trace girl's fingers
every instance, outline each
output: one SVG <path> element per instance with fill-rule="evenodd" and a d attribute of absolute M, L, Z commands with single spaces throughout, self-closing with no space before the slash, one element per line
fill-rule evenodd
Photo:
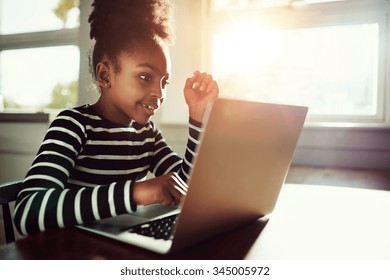
<path fill-rule="evenodd" d="M 185 87 L 206 92 L 207 93 L 212 93 L 217 94 L 219 93 L 218 86 L 217 82 L 213 79 L 212 75 L 208 74 L 204 72 L 195 71 L 193 76 L 187 79 L 186 82 Z"/>
<path fill-rule="evenodd" d="M 218 85 L 216 81 L 214 80 L 210 82 L 207 87 L 206 92 L 211 93 L 218 93 Z"/>
<path fill-rule="evenodd" d="M 182 197 L 186 195 L 188 188 L 187 184 L 176 174 L 171 175 L 171 181 L 167 187 L 165 189 L 164 193 L 164 197 L 161 203 L 161 204 L 166 205 L 176 205 L 180 203 Z"/>
<path fill-rule="evenodd" d="M 196 78 L 197 80 L 196 76 L 191 76 L 193 77 L 187 78 L 185 85 L 185 88 L 195 88 L 194 85 L 196 82 Z"/>
<path fill-rule="evenodd" d="M 181 197 L 186 195 L 186 191 L 184 190 L 182 186 L 176 185 L 174 185 L 169 191 L 171 199 L 171 203 L 170 204 L 176 205 L 180 203 L 181 199 Z"/>
<path fill-rule="evenodd" d="M 213 80 L 212 76 L 206 73 L 200 73 L 196 78 L 196 80 L 193 85 L 193 88 L 202 91 L 207 91 L 207 90 L 212 82 L 213 83 L 214 80 Z"/>
<path fill-rule="evenodd" d="M 178 203 L 177 201 L 180 201 L 180 197 L 179 199 L 176 194 L 170 190 L 166 190 L 163 197 L 162 202 L 161 200 L 160 204 L 165 205 L 174 205 Z"/>
<path fill-rule="evenodd" d="M 207 77 L 207 74 L 203 73 L 199 73 L 199 74 L 195 76 L 195 79 L 192 87 L 193 89 L 197 89 L 203 91 L 204 89 L 204 81 Z"/>
<path fill-rule="evenodd" d="M 211 75 L 207 74 L 206 74 L 202 80 L 201 85 L 199 89 L 202 91 L 207 91 L 207 89 L 209 85 L 209 84 L 213 82 L 213 79 Z"/>

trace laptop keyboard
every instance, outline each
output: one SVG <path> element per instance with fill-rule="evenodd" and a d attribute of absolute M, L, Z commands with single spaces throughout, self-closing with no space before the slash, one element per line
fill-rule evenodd
<path fill-rule="evenodd" d="M 173 215 L 143 223 L 135 226 L 131 228 L 130 228 L 129 232 L 138 234 L 146 236 L 153 237 L 156 239 L 162 239 L 167 240 L 171 239 L 173 230 L 178 216 L 178 213 Z"/>

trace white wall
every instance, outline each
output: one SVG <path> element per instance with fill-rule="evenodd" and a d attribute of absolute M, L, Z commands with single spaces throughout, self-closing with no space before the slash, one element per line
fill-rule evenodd
<path fill-rule="evenodd" d="M 161 123 L 178 124 L 184 124 L 187 122 L 188 110 L 183 95 L 183 90 L 186 79 L 192 76 L 193 72 L 197 70 L 202 71 L 208 71 L 202 60 L 202 42 L 203 34 L 202 23 L 200 17 L 202 10 L 202 1 L 176 0 L 175 5 L 176 37 L 176 44 L 171 48 L 172 74 L 166 100 L 163 106 L 157 121 Z"/>

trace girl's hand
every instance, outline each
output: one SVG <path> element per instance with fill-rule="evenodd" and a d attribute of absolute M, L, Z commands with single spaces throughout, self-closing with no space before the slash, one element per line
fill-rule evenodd
<path fill-rule="evenodd" d="M 189 113 L 191 118 L 199 122 L 202 122 L 204 114 L 209 103 L 214 101 L 218 97 L 219 93 L 219 88 L 217 83 L 210 74 L 200 72 L 196 71 L 193 76 L 187 79 L 184 89 L 184 93 L 185 99 L 189 108 Z"/>
<path fill-rule="evenodd" d="M 176 205 L 180 203 L 182 196 L 186 195 L 188 188 L 187 184 L 179 177 L 177 173 L 173 172 L 155 178 L 143 181 L 136 182 L 133 187 L 133 198 L 134 202 L 138 205 L 145 205 L 157 203 L 164 205 Z"/>

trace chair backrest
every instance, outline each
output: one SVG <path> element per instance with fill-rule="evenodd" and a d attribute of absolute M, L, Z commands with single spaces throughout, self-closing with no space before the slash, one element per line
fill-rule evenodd
<path fill-rule="evenodd" d="M 9 203 L 15 201 L 19 192 L 21 188 L 22 181 L 15 181 L 12 182 L 0 184 L 0 203 L 2 207 L 3 213 L 4 230 L 5 234 L 5 239 L 7 244 L 15 240 L 15 236 L 13 226 L 13 221 L 10 210 Z"/>

